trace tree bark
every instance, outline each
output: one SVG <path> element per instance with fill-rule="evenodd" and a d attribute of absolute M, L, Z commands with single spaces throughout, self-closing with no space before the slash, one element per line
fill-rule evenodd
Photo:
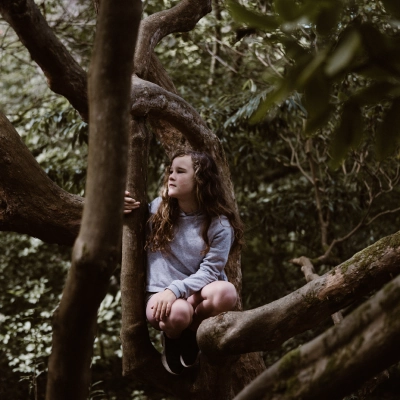
<path fill-rule="evenodd" d="M 83 199 L 79 196 L 73 195 L 63 190 L 50 180 L 35 159 L 5 115 L 0 110 L 0 231 L 13 231 L 39 238 L 50 243 L 72 245 L 78 233 L 80 225 L 83 205 Z"/>
<path fill-rule="evenodd" d="M 123 196 L 126 180 L 128 130 L 129 122 L 129 86 L 136 35 L 140 21 L 141 9 L 141 1 L 123 0 L 103 0 L 101 9 L 90 71 L 89 88 L 90 112 L 89 136 L 90 142 L 86 199 L 81 228 L 74 247 L 71 270 L 68 276 L 61 303 L 53 317 L 53 338 L 52 353 L 50 357 L 46 398 L 50 400 L 87 399 L 90 382 L 90 363 L 96 328 L 97 310 L 106 293 L 110 277 L 119 258 L 123 210 Z M 129 43 L 121 42 L 121 37 L 133 38 Z"/>
<path fill-rule="evenodd" d="M 324 399 L 331 400 L 338 400 L 351 393 L 369 378 L 396 362 L 400 360 L 400 347 L 398 343 L 400 332 L 400 276 L 388 284 L 373 297 L 344 319 L 341 324 L 333 327 L 323 334 L 306 344 L 290 352 L 258 377 L 255 381 L 236 396 L 234 400 L 254 400 L 258 399 L 279 400 L 301 399 L 314 400 Z"/>
<path fill-rule="evenodd" d="M 383 239 L 356 254 L 352 258 L 338 266 L 326 274 L 316 279 L 294 292 L 278 300 L 258 308 L 240 313 L 230 312 L 205 320 L 200 326 L 198 334 L 200 347 L 204 353 L 217 360 L 221 356 L 247 353 L 255 351 L 266 351 L 275 349 L 288 339 L 315 326 L 327 317 L 380 287 L 389 281 L 400 272 L 400 231 Z"/>

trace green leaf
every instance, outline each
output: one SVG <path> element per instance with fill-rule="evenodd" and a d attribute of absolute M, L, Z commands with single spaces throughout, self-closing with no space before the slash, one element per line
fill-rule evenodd
<path fill-rule="evenodd" d="M 326 123 L 331 113 L 332 109 L 329 104 L 330 94 L 330 82 L 321 69 L 308 81 L 304 91 L 304 96 L 305 104 L 309 117 L 306 126 L 306 134 L 311 134 Z"/>
<path fill-rule="evenodd" d="M 273 93 L 260 103 L 260 104 L 249 120 L 250 124 L 255 124 L 261 121 L 265 116 L 271 107 L 273 105 L 281 101 L 286 98 L 289 93 L 288 85 L 283 84 L 273 92 Z"/>
<path fill-rule="evenodd" d="M 233 0 L 228 0 L 228 7 L 232 16 L 236 22 L 245 24 L 248 26 L 256 28 L 263 30 L 273 30 L 278 28 L 279 24 L 275 17 L 265 15 L 251 11 L 239 4 Z"/>
<path fill-rule="evenodd" d="M 361 39 L 360 35 L 357 30 L 351 30 L 339 45 L 332 55 L 328 60 L 326 65 L 325 70 L 326 75 L 331 77 L 337 74 L 345 69 L 352 61 L 357 53 L 361 48 Z"/>
<path fill-rule="evenodd" d="M 321 110 L 319 113 L 310 115 L 306 122 L 305 133 L 307 136 L 311 136 L 314 133 L 320 128 L 324 126 L 329 120 L 330 117 L 332 113 L 335 109 L 333 106 L 328 104 L 325 109 Z"/>
<path fill-rule="evenodd" d="M 330 162 L 332 168 L 337 168 L 341 163 L 350 149 L 355 149 L 360 144 L 363 134 L 363 120 L 360 107 L 354 102 L 351 100 L 344 104 L 341 118 L 341 122 L 336 132 L 330 148 L 330 154 L 332 158 L 331 163 Z"/>
<path fill-rule="evenodd" d="M 275 0 L 274 2 L 275 6 L 275 10 L 284 21 L 293 21 L 299 18 L 302 14 L 301 9 L 296 3 L 294 0 Z"/>
<path fill-rule="evenodd" d="M 328 7 L 322 7 L 316 18 L 316 29 L 318 34 L 324 36 L 328 35 L 333 32 L 335 28 L 338 29 L 339 19 L 341 15 L 343 7 L 343 3 L 340 1 L 330 2 Z"/>
<path fill-rule="evenodd" d="M 321 50 L 315 57 L 311 58 L 311 62 L 310 62 L 302 68 L 302 70 L 297 77 L 296 86 L 299 90 L 301 90 L 313 76 L 320 67 L 323 62 L 325 61 L 327 52 L 326 50 Z"/>
<path fill-rule="evenodd" d="M 398 92 L 400 88 L 399 86 L 388 82 L 378 82 L 368 87 L 358 91 L 353 97 L 353 101 L 357 102 L 360 106 L 367 105 L 373 105 L 388 99 L 392 95 L 400 95 Z"/>
<path fill-rule="evenodd" d="M 382 0 L 382 2 L 384 5 L 386 10 L 395 17 L 399 19 L 400 19 L 400 4 L 399 0 Z"/>
<path fill-rule="evenodd" d="M 400 135 L 400 99 L 396 99 L 392 104 L 391 107 L 386 114 L 383 121 L 380 126 L 377 132 L 376 139 L 376 146 L 377 158 L 381 161 L 387 157 L 393 154 L 397 147 L 399 143 Z"/>

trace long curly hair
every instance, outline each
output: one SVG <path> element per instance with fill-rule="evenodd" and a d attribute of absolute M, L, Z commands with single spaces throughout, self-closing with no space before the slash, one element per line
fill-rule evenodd
<path fill-rule="evenodd" d="M 213 158 L 207 153 L 188 150 L 179 150 L 172 156 L 170 164 L 166 170 L 161 194 L 162 200 L 158 209 L 149 219 L 152 227 L 151 232 L 147 240 L 146 247 L 149 251 L 164 250 L 168 251 L 169 243 L 174 239 L 174 227 L 178 219 L 180 212 L 177 199 L 168 196 L 168 183 L 171 165 L 175 158 L 189 155 L 192 160 L 194 172 L 195 186 L 195 193 L 200 212 L 205 216 L 201 234 L 206 246 L 202 253 L 205 254 L 209 251 L 210 247 L 207 233 L 213 218 L 224 215 L 229 221 L 234 231 L 234 241 L 231 250 L 241 248 L 243 241 L 243 225 L 233 205 L 229 200 L 216 164 Z"/>

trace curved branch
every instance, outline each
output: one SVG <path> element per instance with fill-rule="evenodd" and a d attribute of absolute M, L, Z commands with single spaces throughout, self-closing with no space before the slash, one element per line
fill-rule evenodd
<path fill-rule="evenodd" d="M 142 21 L 140 28 L 138 40 L 138 45 L 135 54 L 134 65 L 135 63 L 135 73 L 142 78 L 147 78 L 147 72 L 153 50 L 160 40 L 171 33 L 178 32 L 186 32 L 193 29 L 201 18 L 211 11 L 211 0 L 183 0 L 172 8 L 153 14 Z"/>
<path fill-rule="evenodd" d="M 400 277 L 397 277 L 374 296 L 362 305 L 341 322 L 339 326 L 332 328 L 310 342 L 290 352 L 258 377 L 235 398 L 235 400 L 245 400 L 268 399 L 273 400 L 298 399 L 302 398 L 312 400 L 324 399 L 331 400 L 339 399 L 355 390 L 364 382 L 371 377 L 400 360 L 400 347 L 397 342 L 400 332 Z"/>
<path fill-rule="evenodd" d="M 200 348 L 209 357 L 217 358 L 224 354 L 239 354 L 256 351 L 275 349 L 288 339 L 311 328 L 334 313 L 387 282 L 400 272 L 400 232 L 382 239 L 373 245 L 356 254 L 350 259 L 319 278 L 313 280 L 303 287 L 283 298 L 261 307 L 240 313 L 234 312 L 229 312 L 207 320 L 200 325 L 198 335 Z"/>
<path fill-rule="evenodd" d="M 201 150 L 210 151 L 216 158 L 221 152 L 221 146 L 217 138 L 207 126 L 195 109 L 178 95 L 171 93 L 157 85 L 134 76 L 132 79 L 132 104 L 131 112 L 133 116 L 140 117 L 148 116 L 168 122 L 182 133 L 187 139 L 192 147 Z"/>
<path fill-rule="evenodd" d="M 79 231 L 83 206 L 83 199 L 79 196 L 73 195 L 63 190 L 50 180 L 28 149 L 8 119 L 0 111 L 0 231 L 12 231 L 33 236 L 50 243 L 54 243 L 72 245 Z"/>
<path fill-rule="evenodd" d="M 86 73 L 79 65 L 56 36 L 48 24 L 33 0 L 22 0 L 12 1 L 0 0 L 0 12 L 4 18 L 13 28 L 21 41 L 28 50 L 33 60 L 37 63 L 44 73 L 47 79 L 50 89 L 54 92 L 62 95 L 68 99 L 72 105 L 80 114 L 86 122 L 88 115 L 87 84 L 87 78 Z"/>

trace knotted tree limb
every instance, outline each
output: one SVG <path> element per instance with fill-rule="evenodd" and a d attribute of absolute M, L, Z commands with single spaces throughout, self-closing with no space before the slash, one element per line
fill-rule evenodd
<path fill-rule="evenodd" d="M 49 361 L 46 400 L 87 400 L 90 382 L 90 367 L 94 337 L 96 332 L 97 310 L 107 291 L 110 277 L 116 266 L 120 252 L 123 211 L 123 197 L 126 181 L 129 116 L 129 89 L 135 40 L 128 43 L 121 41 L 121 37 L 136 37 L 140 20 L 141 10 L 141 0 L 103 0 L 101 8 L 90 70 L 89 88 L 90 110 L 89 136 L 90 140 L 86 192 L 86 199 L 81 228 L 73 250 L 72 265 L 70 269 L 60 305 L 54 314 L 52 351 Z"/>
<path fill-rule="evenodd" d="M 400 360 L 400 347 L 398 343 L 400 332 L 400 277 L 397 277 L 370 299 L 345 318 L 341 324 L 333 327 L 326 332 L 310 342 L 289 353 L 263 373 L 238 395 L 234 400 L 254 400 L 258 399 L 279 400 L 300 399 L 317 400 L 321 399 L 338 400 L 357 389 L 364 381 Z"/>
<path fill-rule="evenodd" d="M 200 347 L 207 356 L 217 358 L 223 355 L 232 354 L 240 354 L 257 351 L 266 351 L 275 349 L 288 339 L 313 327 L 335 312 L 349 305 L 356 300 L 378 288 L 390 280 L 400 272 L 400 231 L 379 241 L 356 254 L 352 258 L 294 292 L 280 299 L 261 307 L 240 313 L 230 312 L 208 319 L 201 324 L 198 333 Z"/>
<path fill-rule="evenodd" d="M 67 98 L 75 109 L 79 112 L 85 122 L 88 116 L 87 85 L 87 78 L 86 73 L 75 60 L 54 33 L 48 24 L 33 0 L 18 0 L 12 1 L 4 0 L 0 0 L 0 12 L 4 18 L 13 28 L 21 41 L 28 50 L 33 60 L 37 63 L 44 73 L 46 77 L 51 90 Z"/>
<path fill-rule="evenodd" d="M 79 196 L 73 195 L 63 190 L 51 181 L 35 159 L 5 115 L 0 110 L 0 230 L 17 232 L 39 238 L 49 243 L 72 245 L 79 231 L 83 205 L 83 199 Z"/>
<path fill-rule="evenodd" d="M 141 79 L 137 76 L 133 76 L 132 81 L 131 112 L 133 116 L 146 116 L 163 120 L 168 122 L 183 134 L 193 148 L 210 152 L 217 159 L 221 157 L 222 149 L 222 145 L 215 135 L 208 127 L 196 110 L 192 106 L 179 96 L 166 90 L 155 84 Z"/>
<path fill-rule="evenodd" d="M 309 258 L 302 256 L 300 258 L 292 259 L 290 262 L 296 265 L 302 266 L 301 267 L 301 271 L 304 273 L 306 281 L 309 282 L 315 279 L 319 278 L 319 275 L 315 273 L 314 267 L 312 263 Z M 337 312 L 331 315 L 331 317 L 335 325 L 340 323 L 343 319 L 343 316 L 340 310 Z"/>

